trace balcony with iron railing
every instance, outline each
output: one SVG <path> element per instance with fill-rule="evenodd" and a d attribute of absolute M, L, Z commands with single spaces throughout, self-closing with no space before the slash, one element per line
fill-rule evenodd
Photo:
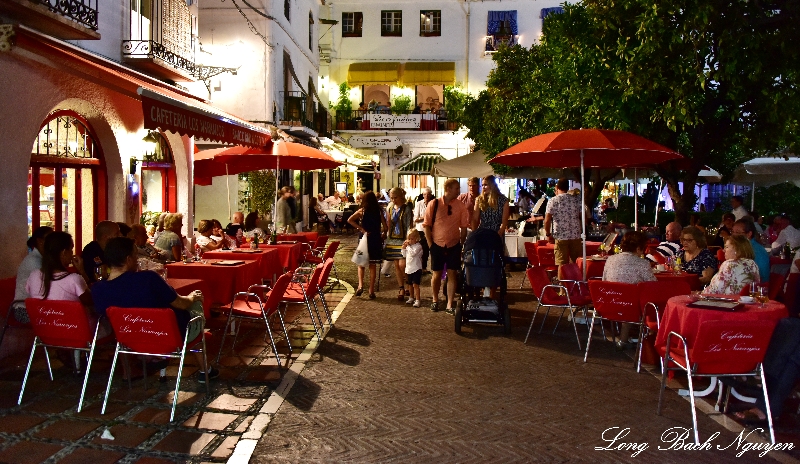
<path fill-rule="evenodd" d="M 122 41 L 122 60 L 130 65 L 156 77 L 176 81 L 194 81 L 198 72 L 195 62 L 195 50 L 197 18 L 190 13 L 185 0 L 130 0 L 130 39 Z"/>
<path fill-rule="evenodd" d="M 424 112 L 415 114 L 411 110 L 405 111 L 398 111 L 384 107 L 371 110 L 354 110 L 344 113 L 336 111 L 337 130 L 410 130 L 433 131 L 454 131 L 458 129 L 458 125 L 454 122 L 448 121 L 446 110 L 442 108 L 435 112 Z"/>
<path fill-rule="evenodd" d="M 96 40 L 101 38 L 98 32 L 98 0 L 0 0 L 0 17 L 4 17 L 63 40 Z"/>
<path fill-rule="evenodd" d="M 280 93 L 283 103 L 282 107 L 283 111 L 280 120 L 282 126 L 306 127 L 316 132 L 320 135 L 329 135 L 330 131 L 332 119 L 325 107 L 317 102 L 311 101 L 305 92 L 299 91 L 285 91 Z"/>

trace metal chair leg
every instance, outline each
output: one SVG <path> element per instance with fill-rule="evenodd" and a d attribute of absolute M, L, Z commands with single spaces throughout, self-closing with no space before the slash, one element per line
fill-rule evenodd
<path fill-rule="evenodd" d="M 232 312 L 228 317 L 225 328 L 223 332 L 223 336 L 221 341 L 220 350 L 219 349 L 218 355 L 216 359 L 216 363 L 218 364 L 221 356 L 221 352 L 222 352 L 224 348 L 224 344 L 229 325 L 230 325 L 231 321 L 233 317 Z"/>
<path fill-rule="evenodd" d="M 587 345 L 584 358 L 584 362 L 586 363 L 588 358 L 588 354 L 590 347 L 592 337 L 593 329 L 596 317 L 596 313 L 594 313 L 592 319 L 591 323 L 589 327 L 589 333 L 587 341 Z"/>
<path fill-rule="evenodd" d="M 119 354 L 120 349 L 120 345 L 118 341 L 115 351 L 112 363 L 108 381 L 101 410 L 101 415 L 103 415 L 106 409 L 108 398 L 109 397 L 114 374 L 115 368 Z"/>
<path fill-rule="evenodd" d="M 775 439 L 773 418 L 771 413 L 771 409 L 769 397 L 764 373 L 763 364 L 759 364 L 757 368 L 759 374 L 757 376 L 761 381 L 762 388 L 765 401 L 766 413 L 768 420 L 770 439 L 771 443 L 775 445 Z"/>
<path fill-rule="evenodd" d="M 535 310 L 527 333 L 525 339 L 523 343 L 526 344 L 530 334 L 532 328 L 539 309 L 541 306 L 541 304 L 537 302 L 537 306 Z"/>
<path fill-rule="evenodd" d="M 21 403 L 22 399 L 29 375 L 38 341 L 38 337 L 35 337 L 28 363 L 23 380 L 20 393 L 18 399 L 18 405 L 22 404 Z"/>
<path fill-rule="evenodd" d="M 576 317 L 575 312 L 577 311 L 571 311 L 571 314 L 572 322 L 575 333 L 579 351 L 582 349 L 580 342 L 579 335 L 577 329 L 577 325 L 575 319 Z"/>

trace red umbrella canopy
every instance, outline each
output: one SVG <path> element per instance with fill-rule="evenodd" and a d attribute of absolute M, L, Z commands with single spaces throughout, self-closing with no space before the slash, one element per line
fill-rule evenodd
<path fill-rule="evenodd" d="M 235 158 L 246 164 L 253 164 L 252 160 L 257 159 L 258 165 L 263 166 L 257 169 L 284 169 L 303 170 L 332 169 L 342 165 L 327 154 L 317 149 L 299 143 L 279 141 L 271 146 L 267 154 L 264 154 L 263 150 L 253 149 L 244 149 L 243 153 L 229 152 L 219 154 L 216 158 L 224 163 Z"/>
<path fill-rule="evenodd" d="M 533 137 L 511 147 L 494 157 L 488 162 L 504 164 L 510 166 L 531 166 L 565 168 L 570 167 L 579 167 L 581 163 L 581 151 L 584 157 L 583 164 L 585 168 L 610 167 L 642 167 L 662 163 L 669 160 L 683 158 L 677 152 L 637 135 L 623 131 L 596 129 L 578 129 L 544 134 Z"/>

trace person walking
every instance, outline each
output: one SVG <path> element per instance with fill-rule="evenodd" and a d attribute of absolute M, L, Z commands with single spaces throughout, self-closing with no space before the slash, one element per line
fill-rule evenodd
<path fill-rule="evenodd" d="M 405 242 L 407 233 L 412 224 L 413 212 L 410 206 L 406 203 L 405 190 L 399 187 L 391 188 L 390 195 L 391 202 L 387 207 L 387 213 L 386 217 L 387 225 L 387 235 L 384 252 L 384 259 L 388 261 L 393 261 L 394 263 L 396 277 L 399 287 L 398 301 L 404 301 L 405 297 L 411 293 L 405 290 L 405 280 L 406 282 L 405 269 L 406 263 L 401 251 L 403 243 Z"/>
<path fill-rule="evenodd" d="M 462 245 L 466 237 L 469 220 L 469 215 L 466 205 L 457 199 L 460 192 L 458 180 L 449 178 L 444 185 L 445 192 L 442 198 L 431 201 L 426 208 L 425 219 L 423 223 L 426 239 L 430 249 L 432 277 L 432 298 L 431 311 L 438 311 L 438 301 L 442 272 L 447 266 L 447 304 L 446 309 L 448 313 L 453 314 L 456 287 L 461 261 Z"/>
<path fill-rule="evenodd" d="M 277 232 L 296 233 L 295 225 L 289 201 L 290 198 L 293 198 L 291 187 L 283 187 L 281 190 L 281 196 L 276 204 L 275 211 L 274 221 Z"/>
<path fill-rule="evenodd" d="M 386 236 L 387 224 L 374 191 L 367 191 L 362 199 L 361 207 L 349 217 L 348 222 L 353 228 L 361 233 L 360 239 L 366 233 L 368 250 L 370 278 L 369 293 L 369 299 L 375 299 L 376 264 L 382 262 L 383 250 L 383 241 Z M 365 267 L 358 266 L 358 287 L 354 296 L 360 296 L 363 292 Z"/>
<path fill-rule="evenodd" d="M 468 192 L 459 195 L 458 200 L 464 203 L 467 207 L 468 214 L 471 219 L 474 210 L 476 198 L 477 198 L 480 192 L 481 180 L 477 177 L 472 177 L 468 179 Z"/>
<path fill-rule="evenodd" d="M 562 178 L 556 183 L 556 196 L 549 200 L 546 209 L 544 226 L 549 243 L 555 243 L 555 262 L 558 267 L 558 278 L 562 278 L 562 266 L 571 262 L 575 262 L 582 253 L 581 240 L 581 214 L 582 208 L 580 196 L 568 194 L 569 188 L 569 180 Z"/>
<path fill-rule="evenodd" d="M 423 224 L 426 208 L 430 201 L 434 198 L 430 187 L 424 187 L 422 190 L 422 198 L 416 202 L 414 212 L 414 222 L 416 230 L 420 233 L 420 243 L 422 247 L 422 269 L 423 273 L 427 273 L 429 253 L 429 249 L 424 230 L 425 230 Z"/>
<path fill-rule="evenodd" d="M 471 219 L 471 228 L 473 231 L 479 228 L 488 229 L 497 232 L 501 238 L 504 238 L 509 216 L 509 202 L 507 197 L 502 195 L 497 185 L 495 176 L 490 175 L 483 178 L 482 183 L 482 194 L 476 198 L 474 210 Z"/>

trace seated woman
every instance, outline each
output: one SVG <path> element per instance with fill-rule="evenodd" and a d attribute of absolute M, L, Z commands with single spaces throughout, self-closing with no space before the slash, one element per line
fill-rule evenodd
<path fill-rule="evenodd" d="M 25 305 L 25 299 L 31 297 L 26 287 L 29 276 L 32 272 L 41 268 L 43 248 L 45 239 L 53 230 L 52 227 L 42 226 L 33 231 L 32 237 L 27 240 L 28 253 L 19 266 L 17 272 L 14 299 L 9 309 L 9 314 L 13 314 L 16 320 L 21 323 L 28 324 L 29 320 Z"/>
<path fill-rule="evenodd" d="M 641 282 L 656 280 L 649 261 L 643 257 L 647 242 L 646 234 L 636 231 L 630 231 L 623 236 L 620 244 L 621 252 L 608 257 L 603 272 L 603 280 L 607 281 L 634 284 Z M 620 337 L 616 347 L 622 351 L 630 342 L 629 335 L 631 324 L 624 323 L 620 332 Z"/>
<path fill-rule="evenodd" d="M 322 228 L 326 233 L 330 233 L 330 221 L 328 216 L 319 205 L 317 198 L 313 197 L 309 199 L 309 224 L 313 229 L 316 224 L 317 228 Z"/>
<path fill-rule="evenodd" d="M 261 228 L 257 227 L 257 224 L 259 219 L 258 212 L 254 211 L 248 214 L 245 219 L 244 224 L 244 235 L 250 239 L 257 235 L 259 242 L 265 242 L 267 239 L 267 235 Z"/>
<path fill-rule="evenodd" d="M 731 235 L 726 240 L 724 249 L 726 260 L 720 265 L 719 270 L 713 277 L 709 285 L 702 292 L 706 294 L 727 294 L 738 295 L 745 286 L 749 286 L 752 282 L 760 283 L 759 269 L 754 260 L 754 252 L 750 243 L 746 236 Z"/>
<path fill-rule="evenodd" d="M 216 219 L 211 219 L 212 227 L 212 235 L 209 237 L 213 240 L 222 244 L 222 249 L 231 249 L 235 248 L 235 240 L 232 236 L 227 235 L 221 225 L 220 221 Z"/>
<path fill-rule="evenodd" d="M 198 290 L 187 296 L 180 296 L 157 273 L 150 271 L 137 272 L 137 262 L 138 252 L 133 240 L 119 236 L 108 241 L 105 250 L 105 261 L 109 268 L 109 278 L 92 286 L 92 295 L 97 313 L 103 316 L 111 305 L 126 308 L 163 308 L 174 311 L 181 338 L 188 332 L 188 339 L 193 340 L 203 331 L 204 325 L 202 318 L 189 325 L 189 321 L 194 317 L 203 314 L 203 295 Z M 201 353 L 195 353 L 195 358 L 200 370 L 198 381 L 204 384 L 206 367 Z M 218 377 L 218 370 L 213 368 L 208 371 L 209 378 Z"/>
<path fill-rule="evenodd" d="M 706 241 L 705 234 L 695 227 L 690 226 L 683 229 L 681 233 L 681 244 L 683 249 L 677 253 L 676 257 L 681 259 L 681 269 L 686 272 L 698 275 L 701 283 L 706 284 L 710 282 L 718 267 L 718 262 L 713 253 L 706 248 Z"/>
<path fill-rule="evenodd" d="M 195 238 L 197 243 L 203 252 L 220 249 L 225 245 L 222 241 L 216 241 L 211 237 L 214 230 L 212 220 L 201 220 L 198 224 L 197 234 Z"/>
<path fill-rule="evenodd" d="M 181 230 L 183 226 L 183 215 L 179 213 L 169 213 L 164 220 L 164 230 L 158 236 L 155 243 L 155 247 L 160 250 L 168 252 L 168 260 L 181 261 L 183 253 L 183 241 L 181 235 Z"/>

